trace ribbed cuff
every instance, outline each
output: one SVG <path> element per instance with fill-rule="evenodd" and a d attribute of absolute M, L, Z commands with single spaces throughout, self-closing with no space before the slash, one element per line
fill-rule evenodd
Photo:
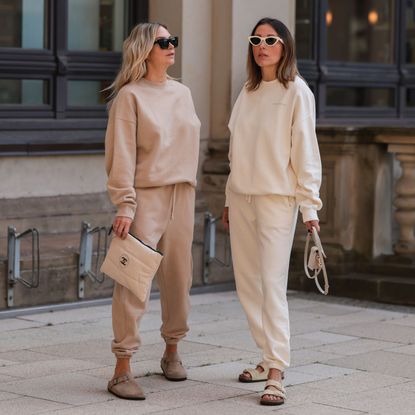
<path fill-rule="evenodd" d="M 117 215 L 115 216 L 122 216 L 127 217 L 133 220 L 135 215 L 135 211 L 136 209 L 130 205 L 119 205 L 117 211 Z"/>
<path fill-rule="evenodd" d="M 303 219 L 303 223 L 314 220 L 319 220 L 316 209 L 310 208 L 301 208 L 301 211 Z"/>

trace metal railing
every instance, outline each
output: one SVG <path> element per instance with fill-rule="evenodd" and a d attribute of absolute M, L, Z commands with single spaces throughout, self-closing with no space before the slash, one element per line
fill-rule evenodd
<path fill-rule="evenodd" d="M 99 271 L 99 265 L 103 254 L 104 258 L 107 252 L 108 240 L 108 233 L 107 228 L 102 226 L 100 227 L 91 228 L 91 225 L 87 222 L 83 220 L 81 228 L 80 248 L 78 268 L 78 298 L 84 298 L 85 292 L 85 281 L 88 276 L 93 281 L 102 284 L 105 278 L 104 274 Z M 93 267 L 92 261 L 94 254 L 93 244 L 95 235 L 97 235 L 97 241 L 95 253 L 95 262 Z"/>
<path fill-rule="evenodd" d="M 217 234 L 217 222 L 220 221 L 220 217 L 216 218 L 209 212 L 205 212 L 204 223 L 204 231 L 203 254 L 203 271 L 202 278 L 203 284 L 209 284 L 209 266 L 213 261 L 224 267 L 229 267 L 231 258 L 230 247 L 229 234 L 226 232 L 224 236 L 223 258 L 221 259 L 216 256 Z"/>
<path fill-rule="evenodd" d="M 14 288 L 18 282 L 29 288 L 36 288 L 39 286 L 40 264 L 39 237 L 39 232 L 34 228 L 29 229 L 19 234 L 14 226 L 8 226 L 8 273 L 7 277 L 8 283 L 7 306 L 11 308 L 14 304 Z M 30 280 L 24 279 L 21 275 L 20 267 L 21 255 L 21 240 L 28 235 L 32 235 L 32 241 L 31 247 L 32 253 L 32 271 Z"/>

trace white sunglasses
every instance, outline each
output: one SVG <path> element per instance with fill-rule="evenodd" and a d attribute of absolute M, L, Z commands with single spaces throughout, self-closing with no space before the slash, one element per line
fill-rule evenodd
<path fill-rule="evenodd" d="M 257 36 L 249 36 L 249 40 L 250 44 L 254 46 L 258 46 L 263 42 L 268 46 L 273 46 L 277 44 L 279 42 L 281 42 L 281 44 L 284 44 L 283 40 L 280 37 L 276 36 L 269 36 L 265 37 Z"/>

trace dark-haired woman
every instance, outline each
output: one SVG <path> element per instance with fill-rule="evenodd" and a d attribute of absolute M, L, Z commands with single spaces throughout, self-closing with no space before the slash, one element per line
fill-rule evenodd
<path fill-rule="evenodd" d="M 287 27 L 280 21 L 265 17 L 256 24 L 249 38 L 248 65 L 248 79 L 234 106 L 229 124 L 231 135 L 229 154 L 231 172 L 227 181 L 226 201 L 222 219 L 225 227 L 229 227 L 236 284 L 238 295 L 247 317 L 251 333 L 262 354 L 261 362 L 254 368 L 247 369 L 238 377 L 241 382 L 267 381 L 259 403 L 266 405 L 279 405 L 284 403 L 286 395 L 282 384 L 283 372 L 290 364 L 290 339 L 288 305 L 286 296 L 289 261 L 299 207 L 305 225 L 309 231 L 314 227 L 319 231 L 318 211 L 322 205 L 319 195 L 321 180 L 321 163 L 315 129 L 315 101 L 312 93 L 297 71 L 294 41 Z"/>

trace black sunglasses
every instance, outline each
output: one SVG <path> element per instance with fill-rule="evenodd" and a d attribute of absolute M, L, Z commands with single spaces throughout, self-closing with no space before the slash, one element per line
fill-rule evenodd
<path fill-rule="evenodd" d="M 168 49 L 170 43 L 172 44 L 174 48 L 177 48 L 179 43 L 179 38 L 176 36 L 172 36 L 168 38 L 160 38 L 156 40 L 155 40 L 154 44 L 158 44 L 159 45 L 161 49 Z"/>

